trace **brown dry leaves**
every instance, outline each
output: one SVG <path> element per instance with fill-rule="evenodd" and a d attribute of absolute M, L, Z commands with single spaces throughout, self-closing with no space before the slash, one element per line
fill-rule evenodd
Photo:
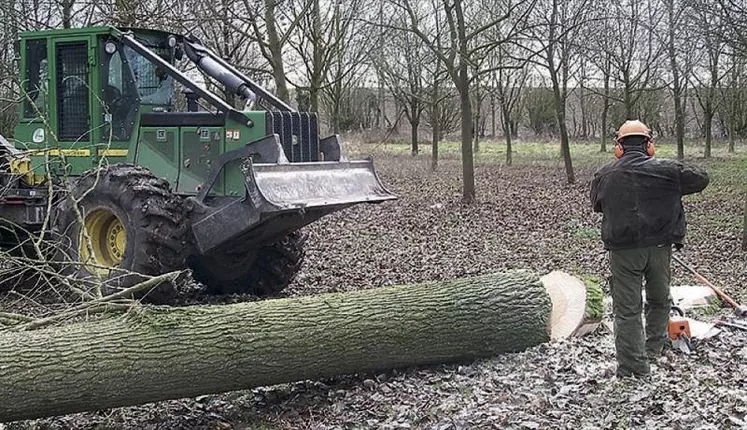
<path fill-rule="evenodd" d="M 547 344 L 519 353 L 476 362 L 337 378 L 330 380 L 282 385 L 238 393 L 64 417 L 15 425 L 10 428 L 88 428 L 99 424 L 108 428 L 193 428 L 394 429 L 398 428 L 447 429 L 499 428 L 503 429 L 666 428 L 740 428 L 747 419 L 747 354 L 747 332 L 728 332 L 716 338 L 696 344 L 695 355 L 671 354 L 656 365 L 651 381 L 614 379 L 614 344 L 611 334 L 602 331 L 586 338 Z M 308 227 L 308 250 L 305 266 L 287 295 L 305 295 L 475 275 L 512 268 L 527 268 L 543 273 L 557 269 L 604 280 L 608 276 L 607 259 L 598 236 L 600 217 L 590 211 L 587 188 L 594 166 L 577 169 L 578 184 L 566 186 L 561 164 L 507 166 L 487 163 L 477 164 L 478 202 L 467 207 L 460 202 L 460 162 L 455 159 L 443 160 L 438 173 L 430 173 L 427 157 L 379 155 L 375 161 L 384 181 L 401 200 L 380 205 L 361 205 L 326 218 Z M 715 186 L 700 197 L 686 200 L 690 233 L 685 256 L 708 278 L 744 301 L 747 282 L 739 240 L 739 225 L 729 221 L 743 212 L 740 192 Z M 695 283 L 682 269 L 674 268 L 675 283 Z"/>

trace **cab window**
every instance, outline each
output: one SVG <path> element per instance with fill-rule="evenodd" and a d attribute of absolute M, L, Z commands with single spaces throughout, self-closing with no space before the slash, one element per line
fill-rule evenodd
<path fill-rule="evenodd" d="M 24 87 L 25 94 L 23 105 L 23 116 L 26 118 L 35 118 L 47 114 L 48 96 L 48 85 L 49 71 L 47 53 L 47 43 L 45 39 L 38 40 L 30 40 L 26 42 L 26 69 Z"/>
<path fill-rule="evenodd" d="M 135 116 L 138 103 L 137 90 L 120 42 L 102 41 L 101 45 L 102 49 L 101 58 L 103 58 L 103 63 L 101 80 L 102 84 L 100 100 L 104 125 L 111 128 L 106 128 L 103 133 L 104 139 L 108 139 L 110 130 L 112 140 L 129 140 L 132 134 Z M 111 54 L 107 52 L 106 45 L 109 44 L 108 52 L 115 51 Z"/>

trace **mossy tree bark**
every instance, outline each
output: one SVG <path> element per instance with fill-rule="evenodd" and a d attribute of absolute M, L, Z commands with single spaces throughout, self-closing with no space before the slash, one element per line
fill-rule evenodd
<path fill-rule="evenodd" d="M 143 308 L 121 316 L 32 331 L 0 333 L 0 422 L 110 408 L 295 381 L 415 365 L 461 361 L 524 349 L 548 341 L 551 300 L 539 278 L 532 274 L 513 272 L 449 281 L 229 305 L 174 308 Z"/>

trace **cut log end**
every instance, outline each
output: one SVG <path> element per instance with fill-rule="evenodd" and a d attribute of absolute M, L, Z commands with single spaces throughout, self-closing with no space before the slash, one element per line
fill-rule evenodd
<path fill-rule="evenodd" d="M 596 283 L 586 283 L 582 280 L 562 271 L 554 271 L 540 278 L 552 302 L 552 309 L 549 321 L 550 338 L 556 340 L 585 335 L 595 330 L 601 322 L 603 314 L 603 303 L 604 293 Z"/>

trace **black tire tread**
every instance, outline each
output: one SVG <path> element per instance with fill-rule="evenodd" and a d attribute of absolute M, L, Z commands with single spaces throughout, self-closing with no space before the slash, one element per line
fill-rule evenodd
<path fill-rule="evenodd" d="M 207 285 L 209 293 L 216 294 L 249 294 L 261 297 L 269 297 L 278 295 L 283 290 L 294 280 L 302 266 L 305 257 L 304 246 L 307 236 L 299 231 L 295 231 L 280 240 L 265 246 L 260 249 L 255 260 L 248 269 L 236 268 L 236 276 L 230 281 L 219 281 L 209 274 L 212 268 L 195 266 L 195 278 Z"/>
<path fill-rule="evenodd" d="M 133 258 L 132 270 L 141 274 L 153 276 L 185 268 L 185 256 L 183 223 L 184 212 L 181 199 L 170 192 L 168 181 L 153 175 L 151 171 L 141 166 L 130 164 L 115 164 L 88 171 L 72 182 L 72 192 L 76 197 L 94 185 L 105 188 L 103 192 L 117 195 L 120 208 L 128 212 L 141 211 L 140 224 L 135 226 L 138 252 Z M 174 299 L 175 291 L 174 285 L 163 285 L 147 294 L 146 300 L 159 303 L 169 303 Z M 64 199 L 58 207 L 58 225 L 64 228 L 76 221 L 70 208 L 68 199 Z M 98 174 L 98 183 L 95 182 Z"/>

